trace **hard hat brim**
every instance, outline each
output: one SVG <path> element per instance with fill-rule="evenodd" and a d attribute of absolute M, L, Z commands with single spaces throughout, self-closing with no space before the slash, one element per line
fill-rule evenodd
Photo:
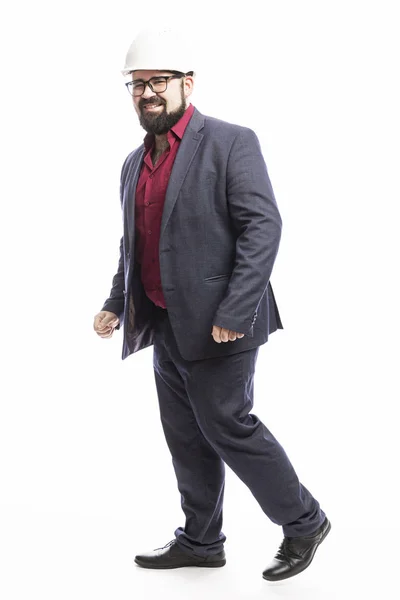
<path fill-rule="evenodd" d="M 178 71 L 183 73 L 187 73 L 195 70 L 191 69 L 187 69 L 185 70 L 179 69 L 170 69 L 168 68 L 162 69 L 158 67 L 150 66 L 135 66 L 133 67 L 128 67 L 130 68 L 125 67 L 121 72 L 123 76 L 127 76 L 132 72 L 138 70 L 147 70 L 168 71 Z"/>

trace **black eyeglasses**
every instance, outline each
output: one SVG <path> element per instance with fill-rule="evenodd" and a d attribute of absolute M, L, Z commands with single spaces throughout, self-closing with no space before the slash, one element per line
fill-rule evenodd
<path fill-rule="evenodd" d="M 176 74 L 168 76 L 156 76 L 151 78 L 147 81 L 139 80 L 134 81 L 130 81 L 125 84 L 129 92 L 132 96 L 137 97 L 143 95 L 143 94 L 148 84 L 150 88 L 154 93 L 161 93 L 166 91 L 169 79 L 178 78 L 186 77 L 184 73 L 180 74 Z"/>

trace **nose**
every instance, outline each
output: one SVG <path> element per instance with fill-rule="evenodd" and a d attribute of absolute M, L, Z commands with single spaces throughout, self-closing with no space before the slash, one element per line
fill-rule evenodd
<path fill-rule="evenodd" d="M 147 84 L 145 89 L 141 97 L 145 99 L 151 98 L 151 97 L 155 96 L 155 93 L 150 89 L 149 84 Z"/>

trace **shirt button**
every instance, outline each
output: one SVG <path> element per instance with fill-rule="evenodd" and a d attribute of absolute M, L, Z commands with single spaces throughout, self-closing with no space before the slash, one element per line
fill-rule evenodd
<path fill-rule="evenodd" d="M 148 230 L 148 234 L 151 234 L 153 232 L 150 230 Z"/>
<path fill-rule="evenodd" d="M 153 174 L 150 174 L 149 178 L 152 179 L 153 178 Z"/>
<path fill-rule="evenodd" d="M 149 206 L 150 203 L 147 201 L 145 203 L 146 206 Z"/>

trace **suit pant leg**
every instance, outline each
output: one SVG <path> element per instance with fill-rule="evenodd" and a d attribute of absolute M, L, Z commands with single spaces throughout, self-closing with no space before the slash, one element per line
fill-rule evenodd
<path fill-rule="evenodd" d="M 161 421 L 167 444 L 170 451 L 181 497 L 181 506 L 185 516 L 185 527 L 178 527 L 175 532 L 176 541 L 184 551 L 201 556 L 215 554 L 221 551 L 226 538 L 221 530 L 225 479 L 225 466 L 219 455 L 206 439 L 200 429 L 188 397 L 185 384 L 176 365 L 177 349 L 166 311 L 159 309 L 156 313 L 155 333 L 153 353 L 154 374 L 159 403 Z"/>
<path fill-rule="evenodd" d="M 283 448 L 271 432 L 254 413 L 250 412 L 253 407 L 254 375 L 259 347 L 239 353 L 197 361 L 185 361 L 181 359 L 179 365 L 180 372 L 185 382 L 190 402 L 198 424 L 204 436 L 215 451 L 248 487 L 269 519 L 276 524 L 281 525 L 285 536 L 295 537 L 312 534 L 325 520 L 325 514 L 320 507 L 319 503 L 299 480 L 292 464 Z"/>

